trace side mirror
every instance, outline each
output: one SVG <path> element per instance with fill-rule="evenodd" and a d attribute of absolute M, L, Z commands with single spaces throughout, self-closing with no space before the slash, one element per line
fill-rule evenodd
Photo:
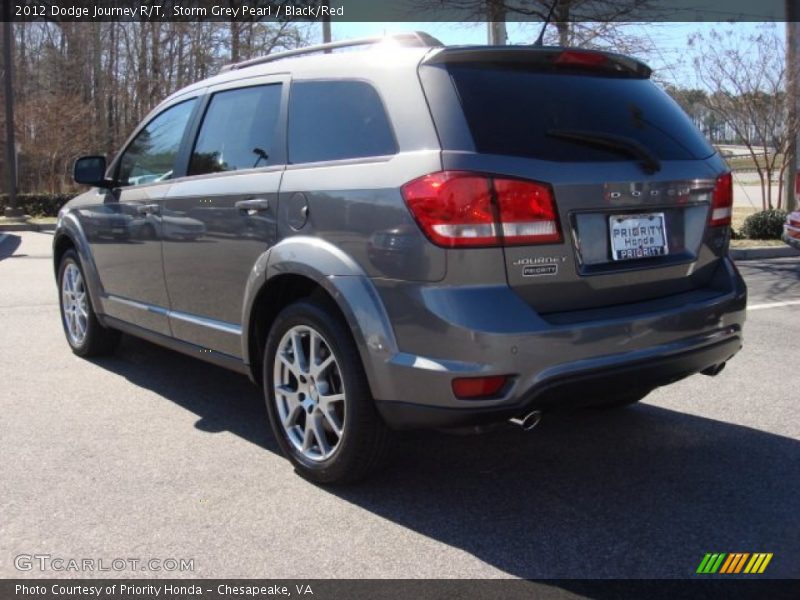
<path fill-rule="evenodd" d="M 77 159 L 74 164 L 73 177 L 76 183 L 99 187 L 111 187 L 111 182 L 105 178 L 105 173 L 107 168 L 105 156 L 86 156 Z"/>

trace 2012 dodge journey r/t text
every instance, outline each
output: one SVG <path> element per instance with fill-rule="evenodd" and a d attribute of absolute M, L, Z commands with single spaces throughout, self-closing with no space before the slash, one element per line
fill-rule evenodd
<path fill-rule="evenodd" d="M 75 181 L 94 186 L 62 208 L 54 238 L 54 255 L 66 338 L 76 355 L 87 356 L 110 352 L 123 331 L 247 374 L 263 388 L 271 426 L 279 445 L 300 473 L 320 483 L 360 479 L 382 464 L 394 429 L 459 427 L 512 420 L 530 427 L 541 411 L 564 406 L 636 403 L 653 389 L 698 372 L 715 375 L 741 347 L 747 289 L 728 255 L 733 182 L 724 162 L 672 100 L 649 80 L 650 68 L 634 59 L 612 53 L 553 47 L 445 47 L 426 34 L 403 34 L 379 40 L 358 40 L 281 53 L 229 66 L 219 74 L 174 93 L 147 117 L 108 166 L 100 155 L 76 161 Z M 331 52 L 360 45 L 361 52 Z"/>

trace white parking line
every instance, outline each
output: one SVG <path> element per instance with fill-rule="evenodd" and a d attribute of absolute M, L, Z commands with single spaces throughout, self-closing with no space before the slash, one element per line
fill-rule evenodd
<path fill-rule="evenodd" d="M 792 301 L 777 302 L 758 304 L 748 306 L 746 310 L 757 310 L 775 308 L 797 305 L 800 305 L 800 300 L 790 300 Z"/>

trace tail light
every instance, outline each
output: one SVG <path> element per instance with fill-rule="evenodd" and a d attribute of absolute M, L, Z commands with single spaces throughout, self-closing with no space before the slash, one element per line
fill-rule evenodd
<path fill-rule="evenodd" d="M 720 176 L 717 180 L 713 191 L 710 224 L 711 227 L 724 226 L 730 226 L 731 222 L 733 201 L 732 174 L 729 172 Z"/>
<path fill-rule="evenodd" d="M 581 50 L 565 50 L 558 55 L 554 60 L 555 64 L 564 65 L 572 65 L 584 67 L 598 67 L 605 66 L 608 62 L 608 57 L 600 53 L 591 51 Z"/>
<path fill-rule="evenodd" d="M 800 171 L 798 171 L 795 175 L 795 180 L 794 184 L 795 194 L 796 197 L 800 198 Z"/>
<path fill-rule="evenodd" d="M 405 184 L 402 188 L 404 198 L 412 214 L 423 231 L 433 243 L 445 247 L 485 247 L 505 245 L 522 245 L 560 243 L 562 239 L 555 203 L 550 186 L 540 183 L 460 171 L 444 171 L 427 175 Z"/>

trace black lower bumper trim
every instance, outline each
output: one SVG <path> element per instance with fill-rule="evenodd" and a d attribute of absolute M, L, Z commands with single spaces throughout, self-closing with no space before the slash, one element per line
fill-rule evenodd
<path fill-rule="evenodd" d="M 568 406 L 591 406 L 598 399 L 631 391 L 631 380 L 635 381 L 636 389 L 646 390 L 669 384 L 729 360 L 741 347 L 741 339 L 737 334 L 719 342 L 676 354 L 634 362 L 601 370 L 572 374 L 546 381 L 529 391 L 522 401 L 512 406 L 463 408 L 451 408 L 396 401 L 376 401 L 379 412 L 387 423 L 395 429 L 423 429 L 471 426 L 501 421 L 535 409 L 550 409 Z"/>

